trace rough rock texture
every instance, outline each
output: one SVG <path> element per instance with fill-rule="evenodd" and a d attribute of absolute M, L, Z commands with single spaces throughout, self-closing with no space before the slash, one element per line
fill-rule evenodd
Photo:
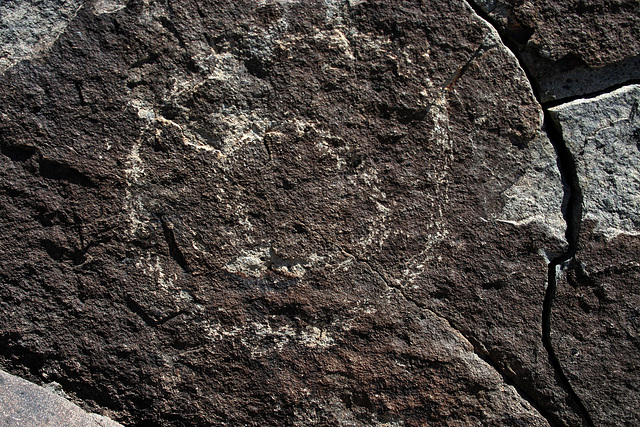
<path fill-rule="evenodd" d="M 435 1 L 98 1 L 87 1 L 71 16 L 47 13 L 63 3 L 37 1 L 29 2 L 33 22 L 43 18 L 49 27 L 67 26 L 51 43 L 33 32 L 32 53 L 11 36 L 2 40 L 9 55 L 0 82 L 0 215 L 2 223 L 0 269 L 0 367 L 39 383 L 57 383 L 79 404 L 130 425 L 581 425 L 584 420 L 577 403 L 551 362 L 540 336 L 549 260 L 567 250 L 562 212 L 564 194 L 553 147 L 542 129 L 542 112 L 523 69 L 493 28 L 464 3 Z"/>
<path fill-rule="evenodd" d="M 595 98 L 579 100 L 553 108 L 551 114 L 561 130 L 567 146 L 576 160 L 576 167 L 583 194 L 584 205 L 582 243 L 573 263 L 562 277 L 558 291 L 553 336 L 561 359 L 577 392 L 581 394 L 597 425 L 638 425 L 640 418 L 637 412 L 640 350 L 639 322 L 640 292 L 638 286 L 640 275 L 640 128 L 640 86 L 632 85 Z"/>
<path fill-rule="evenodd" d="M 107 418 L 85 412 L 79 407 L 51 391 L 0 370 L 0 426 L 22 426 L 26 427 L 47 426 L 53 427 L 60 426 L 81 427 L 85 426 L 102 427 L 117 427 L 119 424 Z"/>
<path fill-rule="evenodd" d="M 542 102 L 550 101 L 597 92 L 612 86 L 640 79 L 640 0 L 539 0 L 514 2 L 501 0 L 474 0 L 504 31 L 507 38 L 522 51 L 523 60 L 537 83 Z"/>
<path fill-rule="evenodd" d="M 551 108 L 550 113 L 562 133 L 566 145 L 575 158 L 576 169 L 583 193 L 584 210 L 583 219 L 595 222 L 595 230 L 610 238 L 620 233 L 638 234 L 640 228 L 640 85 L 631 85 L 591 99 L 582 99 Z"/>
<path fill-rule="evenodd" d="M 49 0 L 44 2 L 26 1 L 4 1 L 0 3 L 0 73 L 22 60 L 36 58 L 48 49 L 66 28 L 68 24 L 75 16 L 82 4 L 81 0 Z"/>

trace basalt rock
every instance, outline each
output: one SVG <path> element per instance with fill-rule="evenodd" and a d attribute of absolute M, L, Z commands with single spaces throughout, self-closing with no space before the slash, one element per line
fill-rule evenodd
<path fill-rule="evenodd" d="M 525 73 L 493 27 L 464 3 L 435 1 L 133 1 L 99 0 L 81 3 L 41 1 L 18 7 L 30 19 L 2 18 L 9 31 L 0 31 L 5 53 L 0 88 L 0 154 L 1 267 L 0 367 L 39 384 L 56 383 L 79 405 L 128 425 L 581 425 L 586 417 L 544 348 L 541 328 L 549 261 L 568 250 L 563 213 L 566 197 L 555 151 L 543 127 L 543 113 Z M 601 416 L 612 423 L 616 411 Z M 628 387 L 627 402 L 638 396 Z M 571 381 L 582 373 L 568 370 Z"/>
<path fill-rule="evenodd" d="M 596 425 L 634 425 L 640 422 L 637 411 L 631 409 L 637 404 L 638 360 L 640 356 L 640 347 L 638 311 L 640 296 L 637 285 L 640 274 L 640 208 L 638 196 L 640 189 L 640 86 L 632 85 L 595 98 L 578 100 L 554 108 L 550 111 L 563 134 L 567 146 L 576 160 L 577 175 L 582 187 L 584 203 L 584 222 L 580 246 L 575 259 L 561 276 L 556 306 L 553 337 L 568 375 L 593 415 Z"/>
<path fill-rule="evenodd" d="M 474 0 L 475 4 L 490 15 L 492 19 L 504 32 L 506 37 L 519 50 L 539 89 L 542 102 L 555 101 L 602 91 L 612 86 L 640 79 L 640 2 L 636 0 L 567 0 L 512 2 L 500 0 Z"/>

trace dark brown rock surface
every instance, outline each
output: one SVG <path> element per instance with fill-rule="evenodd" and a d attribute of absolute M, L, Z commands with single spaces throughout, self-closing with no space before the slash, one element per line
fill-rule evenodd
<path fill-rule="evenodd" d="M 523 59 L 537 83 L 543 102 L 579 96 L 604 90 L 609 87 L 640 79 L 640 0 L 536 0 L 532 1 L 474 0 L 504 31 L 506 37 L 522 50 Z"/>
<path fill-rule="evenodd" d="M 540 337 L 549 259 L 567 250 L 561 210 L 563 191 L 553 147 L 542 128 L 542 112 L 523 70 L 492 27 L 463 3 L 434 1 L 139 1 L 97 0 L 79 4 L 54 0 L 33 3 L 29 20 L 13 19 L 23 7 L 5 13 L 4 58 L 0 79 L 0 154 L 1 270 L 0 367 L 38 383 L 56 382 L 81 405 L 129 425 L 582 425 L 584 415 L 554 367 Z M 587 402 L 602 420 L 615 416 Z M 31 51 L 15 40 L 32 41 Z M 578 370 L 566 374 L 577 383 Z M 53 28 L 51 35 L 33 28 Z"/>
<path fill-rule="evenodd" d="M 592 414 L 596 425 L 629 426 L 637 425 L 640 421 L 636 408 L 638 403 L 637 385 L 640 378 L 638 362 L 640 355 L 639 319 L 640 295 L 637 285 L 640 279 L 640 265 L 639 261 L 640 243 L 638 237 L 622 235 L 608 241 L 589 227 L 583 236 L 584 246 L 560 281 L 553 322 L 556 326 L 552 337 L 558 349 L 559 357 L 565 367 L 569 378 Z"/>

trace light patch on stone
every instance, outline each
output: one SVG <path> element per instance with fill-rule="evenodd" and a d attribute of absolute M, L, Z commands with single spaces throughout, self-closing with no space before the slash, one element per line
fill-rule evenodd
<path fill-rule="evenodd" d="M 266 134 L 272 131 L 273 123 L 267 118 L 269 113 L 257 108 L 248 109 L 234 105 L 229 105 L 212 112 L 204 120 L 188 121 L 183 118 L 168 119 L 160 114 L 160 105 L 176 105 L 178 109 L 198 91 L 207 89 L 203 86 L 211 83 L 228 85 L 230 91 L 242 91 L 246 82 L 254 87 L 257 78 L 249 73 L 243 60 L 238 59 L 231 52 L 216 52 L 209 44 L 202 41 L 193 41 L 190 45 L 191 58 L 201 72 L 195 73 L 178 72 L 172 76 L 173 84 L 162 97 L 160 101 L 145 91 L 145 85 L 137 85 L 131 92 L 132 104 L 143 105 L 138 114 L 156 125 L 172 126 L 179 129 L 184 144 L 211 153 L 224 164 L 232 159 L 235 152 L 247 145 L 262 145 Z M 273 57 L 276 48 L 280 51 L 287 51 L 289 45 L 300 45 L 304 36 L 317 43 L 325 43 L 327 47 L 340 53 L 348 61 L 356 60 L 343 27 L 339 26 L 307 36 L 292 35 L 288 32 L 289 22 L 283 17 L 265 28 L 252 25 L 247 31 L 247 41 L 251 50 L 260 53 L 261 60 L 268 61 Z M 161 6 L 145 3 L 140 18 L 142 24 L 159 27 L 155 22 L 171 14 Z M 347 5 L 346 0 L 324 0 L 328 15 L 333 16 L 332 21 L 341 19 Z M 147 64 L 141 67 L 135 67 L 128 70 L 130 84 L 145 81 L 152 65 Z M 101 0 L 109 11 L 116 8 L 119 0 Z M 262 1 L 261 5 L 274 2 Z M 294 1 L 278 1 L 284 4 Z"/>
<path fill-rule="evenodd" d="M 242 250 L 240 255 L 226 263 L 223 269 L 230 273 L 246 277 L 257 278 L 264 276 L 269 271 L 275 272 L 287 277 L 298 278 L 302 278 L 306 273 L 306 267 L 311 266 L 312 262 L 304 262 L 297 260 L 286 260 L 278 257 L 270 246 L 263 246 L 249 250 Z"/>
<path fill-rule="evenodd" d="M 533 222 L 547 228 L 552 235 L 561 242 L 565 241 L 566 224 L 562 215 L 562 209 L 563 191 L 560 174 L 554 149 L 547 137 L 540 133 L 539 137 L 532 141 L 528 147 L 530 156 L 526 173 L 502 194 L 506 201 L 501 214 L 493 219 L 515 225 L 525 225 Z"/>
<path fill-rule="evenodd" d="M 192 302 L 193 298 L 190 293 L 181 288 L 176 284 L 178 277 L 176 272 L 170 273 L 166 273 L 161 260 L 160 256 L 147 253 L 145 257 L 137 260 L 135 264 L 136 268 L 143 272 L 144 275 L 150 277 L 155 282 L 156 286 L 154 293 L 156 297 L 166 303 L 171 302 L 174 304 L 174 309 L 177 310 L 181 307 Z"/>
<path fill-rule="evenodd" d="M 437 148 L 440 152 L 438 158 L 440 164 L 435 168 L 430 178 L 435 184 L 435 196 L 438 203 L 438 216 L 441 221 L 443 217 L 441 209 L 442 204 L 449 204 L 449 198 L 448 186 L 449 180 L 448 174 L 453 157 L 453 144 L 450 136 L 448 106 L 448 98 L 442 90 L 439 95 L 435 98 L 434 103 L 429 110 L 434 125 L 431 131 L 431 137 L 436 143 Z"/>
<path fill-rule="evenodd" d="M 209 145 L 200 141 L 202 139 L 192 133 L 189 129 L 185 129 L 185 126 L 179 124 L 174 121 L 164 118 L 156 112 L 152 106 L 141 100 L 134 99 L 129 102 L 137 110 L 139 118 L 147 120 L 148 124 L 143 130 L 143 134 L 149 131 L 152 126 L 155 130 L 156 136 L 162 136 L 162 125 L 177 128 L 181 135 L 183 144 L 193 147 L 199 150 L 209 151 L 217 153 L 218 157 L 222 157 L 222 153 Z"/>
<path fill-rule="evenodd" d="M 378 311 L 375 305 L 373 305 L 369 299 L 365 298 L 355 302 L 353 306 L 349 309 L 347 313 L 344 313 L 343 318 L 337 319 L 331 324 L 338 327 L 344 331 L 349 331 L 361 325 L 361 317 L 375 315 Z M 385 293 L 384 297 L 388 296 Z"/>
<path fill-rule="evenodd" d="M 129 220 L 130 227 L 128 232 L 132 235 L 134 235 L 145 226 L 147 222 L 144 213 L 144 207 L 140 198 L 133 195 L 129 189 L 125 189 L 125 199 L 124 208 Z"/>
<path fill-rule="evenodd" d="M 127 0 L 98 0 L 93 6 L 95 16 L 96 15 L 105 14 L 109 14 L 117 12 L 122 9 L 126 8 Z"/>
<path fill-rule="evenodd" d="M 303 0 L 254 0 L 257 4 L 263 6 L 261 5 L 274 4 L 285 4 L 283 5 L 290 4 L 299 3 Z"/>
<path fill-rule="evenodd" d="M 273 351 L 281 352 L 289 345 L 297 345 L 315 349 L 327 348 L 335 344 L 335 340 L 329 331 L 313 326 L 298 329 L 289 325 L 273 326 L 268 320 L 264 322 L 257 322 L 225 329 L 219 324 L 212 324 L 205 326 L 206 336 L 211 342 L 216 342 L 226 338 L 238 337 L 241 343 L 251 350 L 251 357 L 261 357 Z"/>
<path fill-rule="evenodd" d="M 146 274 L 150 276 L 155 278 L 156 282 L 160 290 L 166 290 L 174 286 L 174 281 L 178 279 L 175 274 L 171 277 L 166 277 L 164 273 L 163 269 L 160 263 L 160 258 L 156 255 L 154 262 L 151 258 L 151 254 L 147 253 L 147 257 L 144 261 L 140 260 L 136 262 L 136 267 L 143 270 Z"/>
<path fill-rule="evenodd" d="M 314 36 L 315 42 L 320 42 L 334 51 L 339 52 L 347 59 L 352 61 L 356 60 L 350 44 L 344 33 L 339 28 L 327 31 L 318 31 Z"/>
<path fill-rule="evenodd" d="M 193 47 L 197 47 L 200 49 L 192 59 L 206 74 L 205 76 L 195 75 L 188 78 L 178 78 L 174 79 L 173 86 L 170 96 L 175 99 L 183 98 L 190 94 L 195 92 L 206 83 L 210 81 L 218 81 L 222 82 L 230 80 L 237 79 L 238 75 L 243 73 L 245 67 L 230 53 L 226 52 L 220 53 L 216 53 L 211 47 L 200 42 L 194 42 Z"/>
<path fill-rule="evenodd" d="M 427 174 L 426 179 L 434 183 L 434 194 L 430 196 L 430 201 L 432 216 L 430 223 L 425 226 L 425 230 L 429 232 L 428 237 L 424 242 L 421 252 L 404 262 L 405 267 L 402 271 L 401 278 L 391 278 L 398 286 L 415 286 L 414 282 L 425 273 L 428 262 L 434 259 L 433 247 L 444 240 L 448 236 L 447 221 L 444 215 L 442 207 L 447 205 L 450 201 L 449 188 L 450 177 L 448 175 L 453 158 L 453 143 L 450 137 L 448 106 L 447 95 L 441 90 L 435 90 L 432 81 L 426 80 L 425 84 L 427 88 L 422 95 L 427 99 L 432 99 L 432 103 L 428 109 L 431 119 L 434 124 L 431 130 L 430 137 L 435 143 L 435 149 L 440 152 L 433 163 L 433 167 Z"/>
<path fill-rule="evenodd" d="M 397 285 L 404 286 L 409 285 L 418 288 L 419 286 L 413 283 L 425 273 L 429 261 L 432 261 L 436 256 L 432 249 L 435 245 L 443 241 L 448 234 L 447 230 L 438 231 L 437 228 L 430 234 L 429 234 L 424 244 L 423 250 L 418 254 L 413 256 L 405 261 L 405 267 L 402 271 L 402 280 L 398 281 L 395 281 Z"/>
<path fill-rule="evenodd" d="M 142 101 L 138 100 L 131 100 L 130 105 L 136 109 L 139 118 L 144 119 L 150 122 L 154 121 L 156 118 L 156 114 L 152 106 Z"/>
<path fill-rule="evenodd" d="M 219 136 L 221 140 L 221 147 L 220 151 L 225 155 L 229 155 L 244 145 L 261 143 L 267 130 L 270 126 L 270 121 L 254 111 L 244 111 L 239 109 L 234 106 L 218 112 L 210 114 L 212 121 L 219 123 L 225 128 Z M 196 137 L 201 140 L 202 145 L 209 143 L 196 133 Z"/>
<path fill-rule="evenodd" d="M 583 192 L 584 204 L 583 219 L 597 221 L 596 230 L 608 238 L 612 238 L 621 233 L 636 235 L 640 233 L 640 85 L 631 85 L 591 99 L 580 99 L 550 109 L 553 119 L 559 126 L 566 144 L 575 159 L 578 178 Z"/>
<path fill-rule="evenodd" d="M 159 129 L 162 136 L 162 127 L 168 126 L 178 129 L 184 145 L 200 150 L 210 152 L 219 160 L 223 161 L 240 148 L 248 144 L 261 144 L 265 135 L 272 124 L 260 110 L 248 110 L 230 106 L 211 112 L 207 121 L 215 125 L 215 131 L 202 123 L 194 121 L 185 122 L 166 118 L 160 114 L 160 107 L 141 89 L 136 88 L 132 92 L 131 105 L 138 110 L 138 116 L 149 121 L 152 126 Z M 222 84 L 231 82 L 233 86 L 241 87 L 243 80 L 254 79 L 249 74 L 244 64 L 228 52 L 217 53 L 205 43 L 194 42 L 191 47 L 196 51 L 192 59 L 205 74 L 174 75 L 172 86 L 161 105 L 168 104 L 179 106 L 209 82 L 218 82 Z M 136 82 L 145 79 L 145 68 L 141 67 L 128 70 L 130 81 Z M 150 14 L 146 19 L 151 19 Z"/>
<path fill-rule="evenodd" d="M 20 61 L 33 59 L 43 55 L 53 44 L 68 26 L 69 22 L 73 20 L 84 2 L 80 0 L 32 0 L 10 1 L 0 1 L 0 75 Z"/>
<path fill-rule="evenodd" d="M 274 271 L 288 277 L 292 277 L 299 278 L 303 277 L 307 270 L 301 265 L 296 263 L 297 264 L 287 265 L 284 264 L 280 265 L 273 265 L 272 268 Z"/>
<path fill-rule="evenodd" d="M 254 323 L 253 325 L 255 336 L 264 339 L 273 339 L 275 349 L 281 351 L 289 342 L 294 341 L 301 345 L 311 348 L 325 348 L 333 344 L 334 340 L 330 334 L 326 331 L 314 326 L 309 326 L 301 330 L 297 330 L 288 325 L 273 328 L 270 323 L 265 323 Z"/>
<path fill-rule="evenodd" d="M 357 244 L 364 250 L 373 246 L 377 246 L 380 250 L 391 233 L 391 230 L 385 225 L 389 217 L 393 214 L 395 202 L 388 203 L 386 194 L 379 188 L 380 180 L 378 176 L 378 170 L 374 167 L 369 167 L 360 171 L 355 175 L 346 177 L 348 184 L 353 187 L 366 189 L 367 198 L 376 205 L 376 211 L 371 211 L 369 218 L 363 218 L 362 221 L 367 223 L 367 234 L 357 241 Z"/>
<path fill-rule="evenodd" d="M 130 225 L 129 233 L 133 236 L 146 222 L 141 219 L 144 215 L 144 209 L 140 197 L 134 194 L 133 187 L 138 184 L 140 179 L 144 173 L 143 163 L 139 153 L 141 145 L 141 139 L 137 139 L 134 143 L 126 161 L 125 176 L 126 185 L 125 192 L 124 211 L 127 213 Z"/>
<path fill-rule="evenodd" d="M 266 246 L 251 250 L 242 250 L 241 255 L 227 263 L 224 267 L 225 270 L 231 273 L 257 278 L 263 276 L 267 271 L 271 252 L 271 248 Z"/>

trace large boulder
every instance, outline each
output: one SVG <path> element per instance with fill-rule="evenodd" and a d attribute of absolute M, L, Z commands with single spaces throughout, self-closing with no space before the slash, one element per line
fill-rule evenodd
<path fill-rule="evenodd" d="M 36 0 L 7 6 L 0 34 L 5 55 L 0 63 L 0 249 L 0 305 L 0 367 L 40 384 L 58 383 L 71 400 L 128 425 L 581 425 L 585 417 L 543 344 L 541 328 L 549 261 L 568 250 L 562 209 L 564 193 L 554 149 L 542 127 L 543 112 L 518 61 L 491 26 L 464 3 L 433 1 L 140 1 L 98 0 L 85 2 Z"/>

